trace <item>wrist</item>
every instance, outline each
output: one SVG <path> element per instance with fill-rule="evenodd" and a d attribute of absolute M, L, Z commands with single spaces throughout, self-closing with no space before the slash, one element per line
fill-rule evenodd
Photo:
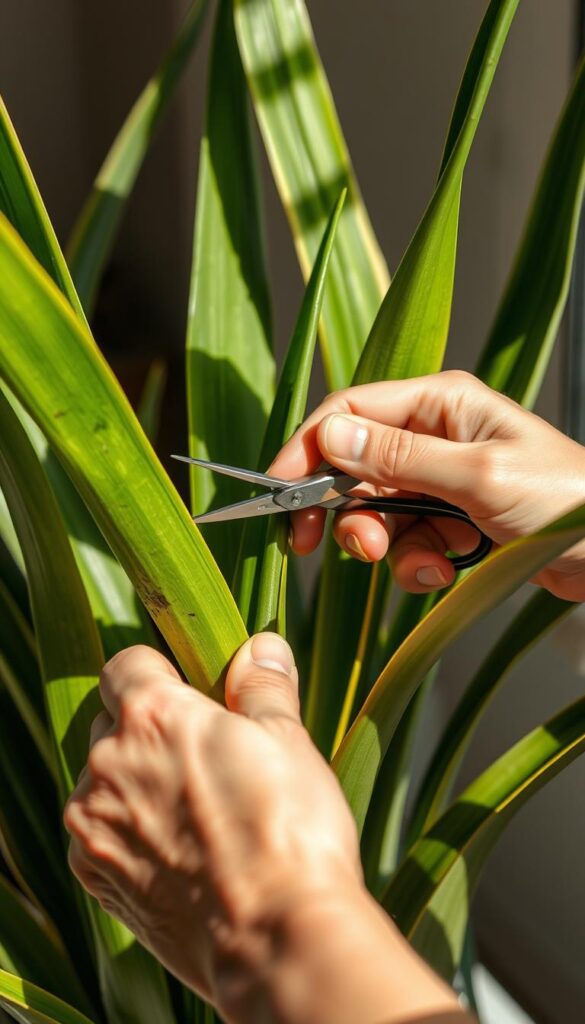
<path fill-rule="evenodd" d="M 420 960 L 357 879 L 342 876 L 336 885 L 310 892 L 290 889 L 284 902 L 238 938 L 219 947 L 214 967 L 216 1004 L 230 1024 L 268 1021 L 283 1024 L 351 1024 L 358 1020 L 364 1024 L 397 1024 L 411 1014 L 448 1014 L 442 1018 L 446 1023 L 464 1020 L 454 995 Z"/>

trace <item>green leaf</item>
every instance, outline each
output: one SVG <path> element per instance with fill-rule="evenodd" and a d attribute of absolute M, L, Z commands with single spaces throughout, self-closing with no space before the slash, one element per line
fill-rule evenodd
<path fill-rule="evenodd" d="M 111 147 L 79 216 L 67 247 L 67 260 L 84 308 L 91 316 L 100 279 L 110 254 L 128 200 L 159 122 L 165 111 L 196 44 L 208 0 L 194 0 L 176 39 L 154 76 L 148 82 L 133 106 Z"/>
<path fill-rule="evenodd" d="M 489 853 L 511 819 L 530 797 L 585 750 L 585 699 L 581 699 L 523 738 L 479 776 L 415 845 L 393 878 L 384 896 L 383 905 L 415 948 L 444 977 L 450 981 L 461 955 L 470 901 Z"/>
<path fill-rule="evenodd" d="M 54 781 L 37 752 L 7 691 L 0 687 L 0 787 L 2 795 L 0 802 L 0 848 L 13 876 L 30 899 L 52 919 L 83 977 L 88 995 L 92 990 L 92 979 L 82 972 L 89 956 L 73 897 L 72 881 L 66 870 L 59 819 L 59 808 Z"/>
<path fill-rule="evenodd" d="M 47 925 L 32 908 L 20 893 L 5 879 L 0 876 L 0 967 L 24 976 L 35 984 L 48 989 L 58 997 L 65 1000 L 84 1012 L 93 1012 L 66 954 Z"/>
<path fill-rule="evenodd" d="M 18 1021 L 28 1024 L 95 1024 L 90 1019 L 61 1000 L 19 976 L 0 969 L 0 1005 Z"/>
<path fill-rule="evenodd" d="M 438 670 L 436 663 L 407 706 L 383 759 L 368 809 L 362 841 L 362 859 L 366 881 L 373 894 L 377 896 L 395 869 L 400 853 L 405 808 L 409 790 L 412 771 L 412 754 L 417 730 L 425 702 Z M 437 593 L 429 594 L 403 594 L 389 628 L 384 645 L 384 664 L 437 602 Z"/>
<path fill-rule="evenodd" d="M 140 398 L 137 414 L 141 426 L 149 440 L 154 446 L 159 433 L 162 405 L 167 379 L 167 364 L 161 359 L 155 359 L 150 365 Z"/>
<path fill-rule="evenodd" d="M 300 426 L 305 412 L 323 297 L 337 230 L 346 196 L 345 190 L 340 196 L 330 216 L 305 293 L 280 377 L 270 417 L 266 429 L 260 457 L 260 466 L 265 467 L 271 463 L 282 446 Z M 285 554 L 288 529 L 288 517 L 284 515 L 247 522 L 243 538 L 238 578 L 238 604 L 246 620 L 256 631 L 276 628 L 280 598 L 284 599 L 283 573 L 285 569 Z"/>
<path fill-rule="evenodd" d="M 111 557 L 95 524 L 72 487 L 63 470 L 49 450 L 42 433 L 18 410 L 30 437 L 45 466 L 62 509 L 86 586 L 90 594 L 95 617 L 99 622 L 108 656 L 131 643 L 153 641 L 152 632 L 147 629 L 144 615 L 138 614 L 135 594 L 123 572 Z M 51 276 L 85 324 L 84 314 L 46 210 L 22 149 L 4 107 L 0 102 L 0 206 L 35 256 Z"/>
<path fill-rule="evenodd" d="M 519 0 L 492 0 L 481 26 L 466 68 L 449 131 L 440 177 L 431 201 L 398 269 L 378 313 L 353 379 L 353 385 L 380 379 L 401 379 L 440 370 L 446 343 L 451 310 L 455 265 L 460 193 L 465 165 L 505 39 Z M 354 662 L 364 621 L 371 569 L 347 558 L 329 536 L 319 592 L 316 635 L 312 658 L 307 705 L 307 728 L 324 755 L 329 756 L 332 750 L 335 726 L 330 723 L 338 721 L 350 665 Z M 343 595 L 352 593 L 352 604 L 349 610 Z M 338 638 L 335 650 L 331 651 L 330 636 Z M 372 619 L 371 630 L 377 632 L 379 620 Z"/>
<path fill-rule="evenodd" d="M 103 660 L 99 636 L 58 507 L 36 455 L 17 416 L 4 396 L 0 392 L 0 483 L 5 494 L 26 563 L 33 617 L 45 690 L 46 704 L 58 761 L 61 803 L 69 795 L 86 760 L 90 725 L 101 706 L 97 686 L 97 679 Z M 172 1016 L 163 970 L 138 943 L 126 928 L 100 910 L 96 902 L 84 894 L 96 943 L 105 1003 L 113 1015 L 123 1014 L 126 1020 L 136 1022 L 152 1019 L 164 1024 L 171 1024 Z"/>
<path fill-rule="evenodd" d="M 532 406 L 551 354 L 568 289 L 578 216 L 583 197 L 585 138 L 582 128 L 585 120 L 585 69 L 584 65 L 578 74 L 550 148 L 514 271 L 489 341 L 478 368 L 478 373 L 487 383 L 525 405 Z M 400 748 L 409 731 L 402 727 L 386 754 L 387 772 L 383 768 L 376 786 L 374 800 L 380 811 L 384 796 L 389 805 L 389 815 L 395 826 L 402 819 L 395 802 L 404 800 L 405 785 L 393 792 L 392 779 L 398 775 L 405 783 L 404 766 L 400 767 Z M 444 761 L 447 749 L 454 751 L 464 722 L 452 720 L 443 738 L 445 745 L 433 763 L 434 780 L 428 776 L 423 788 L 428 801 L 433 799 L 434 788 L 443 780 L 436 794 L 435 814 L 460 761 L 457 755 L 448 772 Z M 544 593 L 534 599 L 535 629 L 546 606 L 552 617 L 563 612 L 564 604 Z M 461 122 L 466 90 L 462 87 L 449 134 L 446 153 L 451 149 Z M 464 706 L 474 723 L 478 720 L 472 713 L 477 693 L 473 684 L 461 713 L 465 715 Z M 486 672 L 495 670 L 498 654 L 485 665 Z M 415 838 L 423 824 L 419 817 L 412 834 Z M 412 705 L 408 712 L 414 729 L 416 723 Z M 413 601 L 407 595 L 404 602 Z M 419 710 L 424 701 L 418 700 Z"/>
<path fill-rule="evenodd" d="M 437 663 L 427 675 L 403 713 L 382 762 L 374 787 L 367 813 L 361 847 L 365 880 L 370 891 L 377 898 L 394 872 L 400 857 L 404 828 L 404 814 L 410 788 L 413 765 L 413 749 L 424 703 L 435 680 L 438 669 Z"/>
<path fill-rule="evenodd" d="M 190 455 L 252 469 L 257 464 L 261 442 L 274 391 L 274 366 L 270 340 L 271 326 L 255 156 L 252 137 L 246 84 L 235 38 L 230 0 L 223 0 L 219 6 L 211 57 L 206 132 L 201 145 L 192 277 L 187 336 L 187 376 Z M 236 481 L 192 467 L 190 473 L 193 514 L 204 512 L 211 506 L 226 505 L 248 495 Z M 243 525 L 238 521 L 205 526 L 204 534 L 226 578 L 232 581 Z"/>
<path fill-rule="evenodd" d="M 7 397 L 19 418 L 36 453 L 42 464 L 62 514 L 76 561 L 92 611 L 93 617 L 98 626 L 105 655 L 108 659 L 121 650 L 133 644 L 142 643 L 156 646 L 157 642 L 152 625 L 127 575 L 113 556 L 96 524 L 57 458 L 51 450 L 43 433 L 14 396 L 8 393 Z"/>
<path fill-rule="evenodd" d="M 339 224 L 338 237 L 324 298 L 321 346 L 329 388 L 348 386 L 388 281 L 388 274 L 363 204 L 325 75 L 316 47 L 305 5 L 301 0 L 293 4 L 285 0 L 235 0 L 235 18 L 240 50 L 275 181 L 289 220 L 303 274 L 308 279 L 332 207 L 343 187 L 348 190 L 348 200 Z"/>
<path fill-rule="evenodd" d="M 45 722 L 45 712 L 43 690 L 38 665 L 35 639 L 29 621 L 23 614 L 19 606 L 0 576 L 0 678 L 2 674 L 2 665 L 6 665 L 6 669 L 17 682 L 37 718 Z"/>
<path fill-rule="evenodd" d="M 361 832 L 377 774 L 382 760 L 405 708 L 429 670 L 447 647 L 468 626 L 494 607 L 537 571 L 585 535 L 585 507 L 580 507 L 531 536 L 518 539 L 494 552 L 487 560 L 454 586 L 407 638 L 383 670 L 335 757 L 334 765 Z"/>
<path fill-rule="evenodd" d="M 530 599 L 513 620 L 487 656 L 464 693 L 442 734 L 420 786 L 410 831 L 410 843 L 431 826 L 443 807 L 472 736 L 487 705 L 491 700 L 505 676 L 515 663 L 557 623 L 576 607 L 574 603 L 562 600 L 543 590 L 539 590 Z"/>
<path fill-rule="evenodd" d="M 561 116 L 544 165 L 512 272 L 489 338 L 478 365 L 477 372 L 489 385 L 529 407 L 534 403 L 551 355 L 568 294 L 578 225 L 585 185 L 585 62 L 583 60 Z"/>
<path fill-rule="evenodd" d="M 84 320 L 84 314 L 67 266 L 45 207 L 4 103 L 0 97 L 0 210 L 13 225 L 29 248 L 69 301 L 80 317 Z"/>
<path fill-rule="evenodd" d="M 356 560 L 340 549 L 328 529 L 323 564 L 319 581 L 315 626 L 306 696 L 304 721 L 313 741 L 324 756 L 329 759 L 332 755 L 339 720 L 356 657 L 371 585 L 372 567 Z M 351 593 L 351 602 L 346 598 Z"/>
<path fill-rule="evenodd" d="M 371 330 L 354 378 L 354 384 L 386 379 L 400 379 L 438 371 L 441 367 L 449 329 L 456 258 L 458 221 L 463 174 L 479 122 L 506 38 L 520 0 L 492 0 L 485 15 L 468 62 L 449 131 L 440 177 L 430 203 L 398 268 Z"/>
<path fill-rule="evenodd" d="M 29 625 L 30 621 L 30 611 L 27 588 L 24 570 L 24 563 L 16 535 L 4 496 L 0 488 L 0 580 L 8 599 L 13 603 L 22 619 Z M 2 647 L 2 641 L 0 637 L 0 650 Z M 32 676 L 33 683 L 34 687 L 34 676 Z"/>
<path fill-rule="evenodd" d="M 227 661 L 246 635 L 231 595 L 206 546 L 142 432 L 122 392 L 87 331 L 7 223 L 0 216 L 0 372 L 47 436 L 105 537 L 176 656 L 188 679 L 199 688 L 221 696 L 221 682 Z"/>
<path fill-rule="evenodd" d="M 34 744 L 44 763 L 45 770 L 52 774 L 55 770 L 53 754 L 44 718 L 39 713 L 21 681 L 21 677 L 14 672 L 4 654 L 0 650 L 0 684 L 7 690 L 25 725 L 29 736 Z"/>

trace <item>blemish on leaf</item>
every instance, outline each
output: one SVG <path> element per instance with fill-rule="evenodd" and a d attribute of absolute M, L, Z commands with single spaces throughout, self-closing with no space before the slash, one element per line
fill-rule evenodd
<path fill-rule="evenodd" d="M 53 414 L 55 419 L 61 418 L 65 416 L 68 412 L 65 410 L 58 410 Z"/>
<path fill-rule="evenodd" d="M 107 422 L 104 420 L 97 420 L 93 427 L 93 432 L 98 433 L 107 429 Z"/>

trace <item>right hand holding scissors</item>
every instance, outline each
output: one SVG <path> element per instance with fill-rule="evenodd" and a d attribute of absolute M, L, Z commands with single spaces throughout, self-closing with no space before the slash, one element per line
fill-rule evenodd
<path fill-rule="evenodd" d="M 325 461 L 367 482 L 370 494 L 398 493 L 435 496 L 463 508 L 480 529 L 498 545 L 536 531 L 585 501 L 585 449 L 537 416 L 463 371 L 449 371 L 431 376 L 359 386 L 333 393 L 314 411 L 278 455 L 269 472 L 288 479 L 314 472 Z M 371 510 L 338 513 L 333 531 L 339 544 L 352 555 L 367 561 L 379 560 L 388 554 L 397 583 L 410 592 L 423 593 L 450 585 L 456 574 L 445 552 L 467 553 L 478 543 L 476 531 L 454 520 L 402 516 L 384 517 Z M 533 580 L 565 600 L 585 601 L 585 542 L 581 542 L 546 567 Z M 321 540 L 325 517 L 323 509 L 311 508 L 292 514 L 292 547 L 299 555 L 311 552 Z"/>

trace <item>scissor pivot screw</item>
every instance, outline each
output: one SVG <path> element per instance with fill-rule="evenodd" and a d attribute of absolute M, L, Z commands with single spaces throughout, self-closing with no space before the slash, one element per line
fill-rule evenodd
<path fill-rule="evenodd" d="M 294 507 L 298 507 L 302 504 L 303 498 L 301 491 L 295 491 L 291 498 L 291 503 Z"/>

